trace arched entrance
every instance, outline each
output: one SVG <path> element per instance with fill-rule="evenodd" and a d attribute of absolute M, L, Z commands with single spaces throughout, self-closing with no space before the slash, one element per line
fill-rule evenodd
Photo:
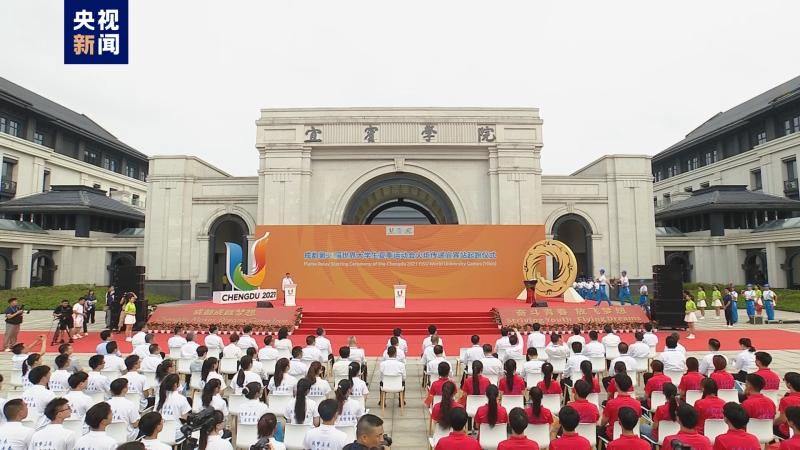
<path fill-rule="evenodd" d="M 11 279 L 12 273 L 15 268 L 12 263 L 11 259 L 4 255 L 0 254 L 0 290 L 5 290 L 11 288 Z"/>
<path fill-rule="evenodd" d="M 761 285 L 768 282 L 767 275 L 767 266 L 766 249 L 754 249 L 752 250 L 748 250 L 742 267 L 745 272 L 745 282 L 750 283 Z"/>
<path fill-rule="evenodd" d="M 232 289 L 225 278 L 226 270 L 226 250 L 225 243 L 230 242 L 237 243 L 242 247 L 243 253 L 242 268 L 248 268 L 248 236 L 250 232 L 246 223 L 240 216 L 232 214 L 226 214 L 216 219 L 211 226 L 209 230 L 209 253 L 208 257 L 209 265 L 208 269 L 209 279 L 213 291 L 226 290 Z"/>
<path fill-rule="evenodd" d="M 788 286 L 790 288 L 797 289 L 800 285 L 800 249 L 796 249 L 790 253 L 787 249 L 788 256 L 787 254 L 786 262 L 781 266 L 786 270 Z"/>
<path fill-rule="evenodd" d="M 589 277 L 593 276 L 592 260 L 592 230 L 590 225 L 586 219 L 577 214 L 567 214 L 557 218 L 552 227 L 551 232 L 554 240 L 558 240 L 569 246 L 575 255 L 578 268 L 578 273 L 580 277 Z M 557 273 L 557 267 L 553 267 L 553 273 Z"/>
<path fill-rule="evenodd" d="M 377 177 L 365 183 L 357 190 L 348 203 L 342 220 L 342 224 L 458 224 L 458 219 L 452 203 L 443 190 L 430 180 L 418 175 L 406 173 L 394 173 Z"/>
<path fill-rule="evenodd" d="M 107 268 L 109 275 L 109 282 L 114 283 L 117 278 L 117 272 L 122 267 L 135 266 L 136 262 L 135 255 L 127 252 L 111 252 L 111 261 Z"/>
<path fill-rule="evenodd" d="M 30 287 L 53 286 L 54 282 L 54 273 L 57 268 L 53 259 L 50 251 L 40 251 L 32 254 L 32 261 L 30 283 Z"/>
<path fill-rule="evenodd" d="M 665 253 L 665 265 L 680 271 L 683 282 L 691 282 L 691 272 L 693 268 L 690 262 L 688 252 L 675 251 Z"/>

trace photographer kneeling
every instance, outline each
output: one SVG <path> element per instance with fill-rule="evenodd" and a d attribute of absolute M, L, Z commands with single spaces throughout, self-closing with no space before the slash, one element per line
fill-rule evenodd
<path fill-rule="evenodd" d="M 379 417 L 372 414 L 365 414 L 358 420 L 356 432 L 357 440 L 354 442 L 344 447 L 344 450 L 376 450 L 389 449 L 392 440 L 384 433 L 383 424 L 383 420 Z"/>

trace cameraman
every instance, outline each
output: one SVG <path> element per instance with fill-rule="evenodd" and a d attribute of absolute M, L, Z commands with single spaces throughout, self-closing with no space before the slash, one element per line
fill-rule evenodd
<path fill-rule="evenodd" d="M 365 414 L 359 420 L 357 424 L 356 433 L 357 440 L 354 442 L 345 446 L 343 450 L 374 450 L 389 449 L 390 441 L 386 440 L 387 436 L 384 433 L 383 424 L 383 420 L 378 416 L 371 414 Z"/>
<path fill-rule="evenodd" d="M 57 342 L 64 343 L 63 334 L 66 334 L 71 344 L 74 341 L 71 333 L 73 328 L 72 309 L 69 304 L 69 300 L 63 299 L 58 307 L 56 307 L 53 312 L 53 317 L 58 320 L 57 331 L 54 333 L 51 345 Z"/>
<path fill-rule="evenodd" d="M 17 298 L 13 297 L 8 300 L 8 306 L 5 311 L 5 320 L 6 324 L 5 335 L 3 343 L 3 351 L 9 350 L 16 344 L 17 338 L 23 320 L 24 308 L 17 307 L 18 303 Z"/>

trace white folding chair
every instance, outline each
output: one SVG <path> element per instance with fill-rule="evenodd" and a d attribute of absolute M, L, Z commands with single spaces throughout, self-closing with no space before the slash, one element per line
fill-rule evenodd
<path fill-rule="evenodd" d="M 285 425 L 284 444 L 287 450 L 303 450 L 303 441 L 306 433 L 314 427 L 310 425 L 293 424 L 287 423 Z"/>
<path fill-rule="evenodd" d="M 228 398 L 228 408 L 230 413 L 235 415 L 239 413 L 242 404 L 246 401 L 245 397 L 241 394 L 231 394 Z M 281 411 L 281 415 L 283 414 Z"/>
<path fill-rule="evenodd" d="M 459 357 L 456 363 L 456 376 L 458 376 L 461 368 L 462 363 L 461 363 L 465 358 L 466 354 L 469 349 L 470 348 L 465 347 L 461 347 L 459 350 Z"/>
<path fill-rule="evenodd" d="M 358 401 L 360 403 L 362 410 L 366 410 L 366 401 L 364 396 L 358 396 L 352 395 L 348 397 L 350 399 Z"/>
<path fill-rule="evenodd" d="M 549 360 L 549 361 L 553 367 L 553 373 L 558 374 L 562 374 L 564 371 L 566 367 L 566 360 L 564 359 L 556 359 L 554 360 Z"/>
<path fill-rule="evenodd" d="M 654 391 L 651 393 L 650 404 L 651 404 L 650 411 L 655 412 L 658 407 L 666 403 L 666 399 L 664 393 L 661 391 Z"/>
<path fill-rule="evenodd" d="M 576 432 L 581 436 L 587 439 L 594 448 L 597 444 L 597 425 L 594 423 L 580 423 L 576 429 Z"/>
<path fill-rule="evenodd" d="M 659 446 L 663 444 L 665 437 L 677 434 L 680 429 L 680 425 L 675 421 L 662 421 L 664 420 L 658 422 L 658 434 L 659 438 L 657 443 Z"/>
<path fill-rule="evenodd" d="M 156 379 L 155 372 L 142 371 L 140 372 L 145 378 L 145 386 L 150 388 L 154 388 L 156 385 Z"/>
<path fill-rule="evenodd" d="M 592 373 L 603 373 L 606 369 L 606 361 L 605 357 L 591 357 L 590 360 L 592 364 Z"/>
<path fill-rule="evenodd" d="M 385 408 L 387 394 L 398 394 L 400 398 L 400 403 L 401 415 L 404 407 L 404 392 L 403 379 L 401 375 L 392 376 L 386 375 L 382 377 L 382 385 L 380 388 L 381 405 L 382 415 Z"/>
<path fill-rule="evenodd" d="M 121 444 L 129 441 L 128 436 L 128 427 L 127 423 L 123 422 L 113 422 L 106 427 L 105 432 L 108 436 L 112 437 L 118 444 Z"/>
<path fill-rule="evenodd" d="M 686 403 L 690 405 L 694 406 L 695 402 L 700 399 L 702 398 L 702 391 L 696 390 L 687 390 L 686 393 Z"/>
<path fill-rule="evenodd" d="M 630 378 L 632 383 L 631 385 L 634 389 L 638 384 L 638 376 L 636 371 L 626 371 L 627 374 Z"/>
<path fill-rule="evenodd" d="M 237 448 L 248 449 L 258 441 L 258 435 L 257 424 L 237 424 L 235 438 L 234 447 Z"/>
<path fill-rule="evenodd" d="M 664 371 L 664 374 L 669 377 L 672 381 L 672 383 L 678 386 L 682 377 L 685 374 L 681 371 Z"/>
<path fill-rule="evenodd" d="M 184 440 L 182 439 L 176 439 L 176 433 L 180 426 L 179 422 L 175 420 L 163 420 L 163 428 L 161 432 L 157 435 L 157 440 L 168 445 L 173 446 Z"/>
<path fill-rule="evenodd" d="M 707 419 L 704 423 L 704 434 L 712 443 L 715 441 L 716 437 L 727 432 L 729 428 L 723 419 Z"/>
<path fill-rule="evenodd" d="M 731 402 L 739 403 L 739 397 L 738 390 L 734 389 L 719 389 L 717 396 L 721 399 L 725 401 L 726 403 Z"/>
<path fill-rule="evenodd" d="M 490 382 L 492 384 L 496 386 L 498 385 L 499 381 L 499 375 L 489 374 L 484 374 L 484 375 Z"/>
<path fill-rule="evenodd" d="M 773 403 L 777 406 L 779 403 L 779 391 L 777 390 L 762 390 L 761 393 L 768 398 L 773 401 Z"/>
<path fill-rule="evenodd" d="M 619 422 L 615 422 L 613 428 L 613 440 L 619 439 L 622 433 L 622 429 L 620 424 Z M 640 425 L 641 424 L 637 423 L 633 431 L 635 435 L 640 435 Z"/>
<path fill-rule="evenodd" d="M 270 412 L 280 417 L 284 417 L 286 407 L 290 402 L 293 396 L 289 395 L 282 395 L 268 394 L 267 398 L 267 402 Z"/>
<path fill-rule="evenodd" d="M 652 359 L 656 358 L 657 355 L 656 346 L 649 346 L 648 360 L 649 359 L 653 360 Z"/>
<path fill-rule="evenodd" d="M 130 401 L 135 405 L 138 407 L 140 404 L 142 398 L 141 394 L 133 392 L 128 392 L 126 395 L 126 399 Z"/>
<path fill-rule="evenodd" d="M 540 449 L 544 449 L 549 447 L 550 439 L 550 424 L 529 424 L 525 430 L 525 435 L 530 439 L 538 443 Z"/>
<path fill-rule="evenodd" d="M 335 428 L 339 430 L 344 432 L 347 436 L 347 442 L 353 442 L 357 439 L 356 436 L 356 429 L 355 425 L 350 425 L 346 426 L 336 426 Z"/>
<path fill-rule="evenodd" d="M 503 395 L 501 400 L 501 404 L 509 413 L 514 407 L 524 408 L 524 399 L 522 395 Z"/>
<path fill-rule="evenodd" d="M 178 358 L 177 361 L 177 373 L 183 375 L 187 375 L 191 374 L 191 369 L 190 371 L 191 363 L 197 358 Z"/>
<path fill-rule="evenodd" d="M 547 356 L 546 348 L 544 347 L 535 347 L 537 351 L 538 359 L 543 361 L 547 361 L 549 358 L 548 354 Z"/>
<path fill-rule="evenodd" d="M 112 382 L 122 376 L 121 372 L 118 370 L 103 370 L 102 369 L 101 374 L 107 377 L 110 382 Z"/>
<path fill-rule="evenodd" d="M 773 432 L 773 419 L 753 419 L 751 418 L 747 425 L 747 432 L 756 436 L 762 445 L 770 442 L 774 439 Z"/>
<path fill-rule="evenodd" d="M 439 440 L 444 437 L 449 435 L 452 431 L 452 428 L 442 428 L 437 425 L 435 425 L 433 433 L 431 437 L 429 437 L 429 444 L 431 449 L 434 449 Z"/>
<path fill-rule="evenodd" d="M 266 359 L 268 360 L 263 360 L 261 361 L 263 369 L 265 375 L 270 376 L 274 375 L 276 362 L 277 362 L 277 359 Z"/>
<path fill-rule="evenodd" d="M 23 377 L 21 369 L 11 369 L 10 376 L 8 382 L 9 385 L 15 388 L 21 388 L 23 385 Z"/>
<path fill-rule="evenodd" d="M 481 424 L 480 427 L 479 441 L 480 445 L 483 450 L 496 450 L 500 442 L 504 441 L 507 437 L 506 424 L 498 424 L 494 426 L 487 424 Z"/>
<path fill-rule="evenodd" d="M 73 432 L 78 436 L 82 436 L 83 434 L 84 421 L 81 419 L 75 419 L 69 418 L 64 420 L 63 424 L 64 428 Z"/>
<path fill-rule="evenodd" d="M 609 361 L 610 361 L 620 356 L 618 346 L 610 346 L 606 345 L 605 348 L 605 359 Z"/>
<path fill-rule="evenodd" d="M 478 409 L 482 406 L 488 403 L 488 398 L 484 395 L 468 395 L 466 402 L 466 412 L 469 417 L 474 417 Z"/>
<path fill-rule="evenodd" d="M 541 381 L 543 381 L 544 376 L 540 373 L 528 373 L 526 376 L 526 385 L 528 389 L 535 386 Z"/>
<path fill-rule="evenodd" d="M 557 414 L 557 413 L 561 408 L 561 402 L 562 396 L 559 394 L 544 394 L 542 400 L 542 405 L 553 413 Z"/>
<path fill-rule="evenodd" d="M 201 372 L 191 372 L 190 383 L 190 389 L 197 391 L 203 389 L 204 383 L 201 378 Z M 224 385 L 223 388 L 224 390 Z"/>
<path fill-rule="evenodd" d="M 170 347 L 169 350 L 169 358 L 172 359 L 180 359 L 181 357 L 181 347 Z"/>
<path fill-rule="evenodd" d="M 238 360 L 234 358 L 223 358 L 220 360 L 219 373 L 224 374 L 231 375 L 237 373 L 237 368 Z"/>
<path fill-rule="evenodd" d="M 101 391 L 102 392 L 92 392 L 87 394 L 91 397 L 91 401 L 92 405 L 94 405 L 102 402 L 105 401 L 105 393 Z"/>
<path fill-rule="evenodd" d="M 648 358 L 644 357 L 646 358 L 635 358 L 636 364 L 636 371 L 639 372 L 644 373 L 648 371 Z"/>

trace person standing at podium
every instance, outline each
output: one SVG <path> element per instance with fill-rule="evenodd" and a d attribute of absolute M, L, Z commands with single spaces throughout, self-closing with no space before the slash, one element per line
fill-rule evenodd
<path fill-rule="evenodd" d="M 286 291 L 289 286 L 295 284 L 289 272 L 287 272 L 282 280 L 282 289 L 284 296 L 284 302 L 286 298 Z"/>

